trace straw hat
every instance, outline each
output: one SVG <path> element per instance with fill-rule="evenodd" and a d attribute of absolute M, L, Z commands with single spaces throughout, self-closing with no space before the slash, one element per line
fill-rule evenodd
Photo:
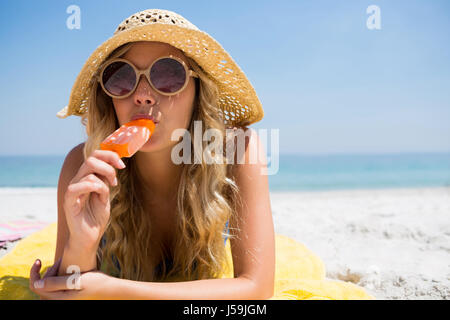
<path fill-rule="evenodd" d="M 126 43 L 138 41 L 157 41 L 166 43 L 183 51 L 185 55 L 193 59 L 218 86 L 220 94 L 219 99 L 219 110 L 226 125 L 237 126 L 246 126 L 262 119 L 264 114 L 261 104 L 254 89 L 244 73 L 231 57 L 214 38 L 199 29 L 183 17 L 171 11 L 156 9 L 149 9 L 134 14 L 120 23 L 113 36 L 98 47 L 92 54 L 85 63 L 75 82 L 70 95 L 69 104 L 56 114 L 60 119 L 72 115 L 80 116 L 87 111 L 89 96 L 89 90 L 94 83 L 99 67 L 113 50 Z"/>

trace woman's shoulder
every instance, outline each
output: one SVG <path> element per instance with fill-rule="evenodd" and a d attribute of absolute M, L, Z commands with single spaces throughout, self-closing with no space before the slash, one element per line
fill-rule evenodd
<path fill-rule="evenodd" d="M 234 160 L 232 163 L 233 165 L 240 164 L 255 164 L 258 162 L 258 156 L 259 152 L 264 151 L 264 150 L 259 137 L 257 133 L 253 128 L 247 127 L 227 127 L 226 129 L 227 141 L 227 145 L 230 148 L 226 151 L 234 152 Z M 261 158 L 260 154 L 259 158 Z"/>
<path fill-rule="evenodd" d="M 253 128 L 245 127 L 238 127 L 227 133 L 228 139 L 227 144 L 230 142 L 230 138 L 234 136 L 236 137 L 231 145 L 227 145 L 227 158 L 231 167 L 231 171 L 235 177 L 245 177 L 253 179 L 267 168 L 267 161 L 265 148 L 261 141 L 257 132 Z"/>
<path fill-rule="evenodd" d="M 84 155 L 83 151 L 85 142 L 83 142 L 72 148 L 68 153 L 65 158 L 63 168 L 69 168 L 72 170 L 70 171 L 77 170 L 81 166 L 84 161 Z"/>
<path fill-rule="evenodd" d="M 82 142 L 73 148 L 69 153 L 73 158 L 74 160 L 83 162 L 84 160 L 84 151 L 83 153 L 85 142 Z"/>

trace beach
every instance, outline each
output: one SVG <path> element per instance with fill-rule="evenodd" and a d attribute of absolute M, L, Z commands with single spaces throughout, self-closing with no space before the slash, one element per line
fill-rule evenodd
<path fill-rule="evenodd" d="M 275 232 L 288 236 L 304 244 L 324 261 L 327 272 L 327 278 L 352 282 L 363 287 L 377 299 L 450 299 L 450 187 L 427 187 L 422 188 L 365 189 L 330 191 L 309 191 L 271 192 L 271 201 Z M 51 223 L 57 221 L 57 188 L 0 188 L 0 224 L 18 220 L 34 222 Z M 17 241 L 8 243 L 0 252 L 0 257 L 13 249 Z"/>

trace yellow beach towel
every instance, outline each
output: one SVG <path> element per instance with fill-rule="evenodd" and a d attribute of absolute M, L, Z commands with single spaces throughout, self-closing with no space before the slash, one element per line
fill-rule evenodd
<path fill-rule="evenodd" d="M 319 258 L 302 244 L 288 237 L 276 233 L 276 270 L 274 295 L 271 299 L 295 300 L 316 299 L 335 299 L 339 300 L 356 299 L 374 299 L 364 289 L 354 284 L 337 280 L 325 280 L 325 266 Z M 0 299 L 40 299 L 37 295 L 29 290 L 29 274 L 31 266 L 38 257 L 42 262 L 41 275 L 53 264 L 56 242 L 57 224 L 53 223 L 42 230 L 34 233 L 18 242 L 13 250 L 0 259 Z M 230 243 L 228 239 L 226 245 L 229 265 L 232 265 Z M 229 278 L 233 276 L 232 269 L 227 271 L 225 278 Z"/>

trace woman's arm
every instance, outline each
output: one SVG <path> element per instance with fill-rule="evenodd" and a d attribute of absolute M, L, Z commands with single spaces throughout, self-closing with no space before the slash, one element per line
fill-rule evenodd
<path fill-rule="evenodd" d="M 234 177 L 239 189 L 239 194 L 243 203 L 237 209 L 236 219 L 230 219 L 231 232 L 237 236 L 230 241 L 233 260 L 234 278 L 244 277 L 252 280 L 264 296 L 272 296 L 274 292 L 275 272 L 275 235 L 270 200 L 268 177 L 262 173 L 267 171 L 267 165 L 266 152 L 257 134 L 253 129 L 245 128 L 245 137 L 249 136 L 249 141 L 245 140 L 245 153 L 237 163 L 234 167 Z"/>
<path fill-rule="evenodd" d="M 71 266 L 76 266 L 79 270 L 81 272 L 93 271 L 97 269 L 97 265 L 96 248 L 85 248 L 72 244 L 68 241 L 65 246 L 60 267 L 58 271 L 58 275 L 65 275 L 70 274 L 67 269 Z"/>
<path fill-rule="evenodd" d="M 57 242 L 55 256 L 55 262 L 62 258 L 58 273 L 58 275 L 67 275 L 67 268 L 72 265 L 76 265 L 80 268 L 80 272 L 84 272 L 94 270 L 96 267 L 96 248 L 83 248 L 76 244 L 71 242 L 64 209 L 63 204 L 65 193 L 70 182 L 77 172 L 83 162 L 83 152 L 84 142 L 75 147 L 68 153 L 62 166 L 58 184 L 57 197 L 58 219 L 58 223 Z"/>
<path fill-rule="evenodd" d="M 256 283 L 244 277 L 228 279 L 213 279 L 178 282 L 142 282 L 116 278 L 97 271 L 83 273 L 77 276 L 56 276 L 57 268 L 59 264 L 58 261 L 46 274 L 42 280 L 39 273 L 40 263 L 34 263 L 30 271 L 30 289 L 44 299 L 72 299 L 81 300 L 89 299 L 128 300 L 132 299 L 137 300 L 205 300 L 209 299 L 220 300 L 228 300 L 232 299 L 243 300 L 258 300 L 270 298 L 273 294 L 260 291 Z"/>
<path fill-rule="evenodd" d="M 250 279 L 243 277 L 238 278 L 220 279 L 212 279 L 177 282 L 143 282 L 114 278 L 110 278 L 108 286 L 103 289 L 105 295 L 104 299 L 134 299 L 138 300 L 142 299 L 157 300 L 230 300 L 234 299 L 239 300 L 258 300 L 271 298 L 273 294 L 267 292 L 261 291 L 256 283 Z"/>

